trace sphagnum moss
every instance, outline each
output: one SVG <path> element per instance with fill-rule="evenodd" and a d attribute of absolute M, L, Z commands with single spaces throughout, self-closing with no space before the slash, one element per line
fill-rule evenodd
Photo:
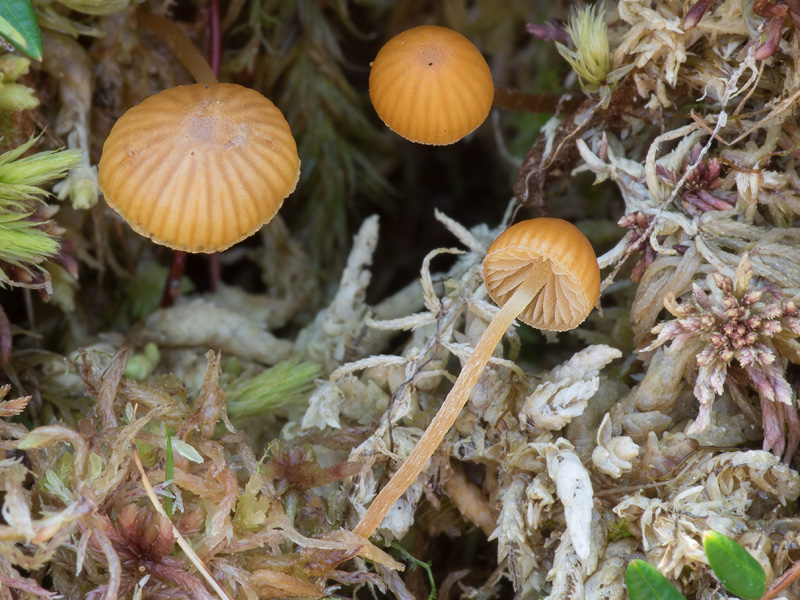
<path fill-rule="evenodd" d="M 519 201 L 549 204 L 609 249 L 599 260 L 606 272 L 602 308 L 576 336 L 565 334 L 549 346 L 524 330 L 507 332 L 446 439 L 378 529 L 423 562 L 431 562 L 436 587 L 458 582 L 469 596 L 576 598 L 624 597 L 624 565 L 637 553 L 678 584 L 686 598 L 701 598 L 717 586 L 698 549 L 709 524 L 739 542 L 776 575 L 788 571 L 800 477 L 787 463 L 797 442 L 795 305 L 800 284 L 797 149 L 800 142 L 795 32 L 790 4 L 629 0 L 574 12 L 566 31 L 547 25 L 570 58 L 548 75 L 574 87 L 545 127 L 519 172 Z M 213 592 L 174 543 L 141 482 L 151 481 L 157 502 L 172 494 L 173 522 L 226 594 L 234 598 L 345 595 L 366 584 L 399 598 L 425 594 L 391 557 L 351 531 L 392 471 L 408 456 L 495 312 L 477 277 L 480 258 L 498 231 L 478 224 L 466 203 L 452 209 L 458 221 L 437 214 L 464 252 L 448 264 L 432 243 L 418 283 L 372 303 L 396 264 L 372 263 L 385 240 L 376 218 L 365 221 L 329 306 L 316 300 L 315 263 L 334 281 L 342 256 L 308 260 L 310 240 L 272 229 L 255 265 L 241 251 L 225 257 L 226 282 L 241 294 L 199 291 L 169 313 L 152 314 L 147 302 L 115 303 L 142 264 L 156 264 L 159 256 L 123 232 L 92 203 L 95 153 L 118 114 L 154 92 L 188 81 L 170 53 L 139 25 L 131 4 L 82 0 L 38 5 L 41 28 L 78 42 L 60 44 L 59 62 L 11 81 L 35 91 L 42 104 L 25 119 L 49 123 L 44 136 L 83 150 L 81 166 L 60 190 L 78 210 L 43 208 L 13 186 L 0 187 L 0 199 L 36 231 L 63 236 L 66 252 L 83 262 L 72 300 L 54 308 L 15 291 L 0 324 L 0 357 L 8 384 L 0 409 L 0 476 L 4 521 L 0 527 L 1 591 L 67 597 L 212 597 Z M 468 29 L 502 79 L 525 81 L 526 47 L 522 7 L 496 15 L 492 2 L 476 2 L 465 12 L 455 5 L 255 2 L 232 3 L 227 16 L 215 13 L 215 1 L 180 14 L 190 35 L 221 25 L 224 78 L 272 89 L 302 129 L 301 153 L 309 157 L 310 229 L 332 233 L 319 247 L 345 237 L 341 208 L 354 200 L 384 196 L 393 151 L 378 144 L 361 80 L 379 44 L 398 30 L 424 23 Z M 449 150 L 430 159 L 437 167 L 392 180 L 407 203 L 447 205 L 458 188 L 499 218 L 508 189 L 488 190 L 492 160 L 467 173 Z M 271 414 L 245 410 L 250 439 L 226 420 L 225 393 L 248 387 L 274 362 L 297 357 L 320 366 L 319 380 L 310 396 L 270 398 Z M 19 153 L 0 170 L 37 196 L 41 185 L 18 169 L 42 164 Z M 158 353 L 134 382 L 123 375 L 127 356 L 153 356 Z M 491 137 L 481 132 L 468 146 L 495 154 Z M 173 451 L 173 482 L 166 484 L 166 425 Z M 40 285 L 36 266 L 7 278 Z M 477 548 L 474 558 L 451 551 L 467 539 Z M 505 142 L 504 120 L 489 117 L 497 141 Z M 203 359 L 208 348 L 224 348 L 224 360 Z M 57 154 L 46 156 L 38 177 L 52 171 Z M 586 171 L 606 184 L 587 191 Z M 132 444 L 142 461 L 142 476 L 133 465 Z M 129 323 L 151 316 L 131 333 Z"/>

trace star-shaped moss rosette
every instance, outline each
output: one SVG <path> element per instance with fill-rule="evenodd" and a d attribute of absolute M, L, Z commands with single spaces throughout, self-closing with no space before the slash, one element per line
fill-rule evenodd
<path fill-rule="evenodd" d="M 795 337 L 800 336 L 800 319 L 795 301 L 783 299 L 783 292 L 778 286 L 764 281 L 753 281 L 753 270 L 746 252 L 740 261 L 734 279 L 716 272 L 707 277 L 708 293 L 695 283 L 690 297 L 679 304 L 671 291 L 664 302 L 666 308 L 677 319 L 661 323 L 652 330 L 659 337 L 644 350 L 651 350 L 670 342 L 670 350 L 696 353 L 697 374 L 693 391 L 700 404 L 699 415 L 687 430 L 690 435 L 708 429 L 714 398 L 723 392 L 724 385 L 753 388 L 760 395 L 765 448 L 774 450 L 776 454 L 793 453 L 800 441 L 800 421 L 793 403 L 793 394 L 785 374 L 787 360 L 800 363 Z M 784 433 L 788 424 L 788 441 Z"/>

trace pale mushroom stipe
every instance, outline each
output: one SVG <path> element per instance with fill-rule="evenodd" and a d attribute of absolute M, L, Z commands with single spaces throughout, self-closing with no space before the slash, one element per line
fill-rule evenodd
<path fill-rule="evenodd" d="M 466 37 L 448 28 L 436 26 L 419 26 L 400 33 L 384 45 L 371 65 L 369 84 L 370 97 L 377 114 L 389 128 L 408 140 L 428 145 L 444 145 L 454 143 L 473 131 L 484 122 L 490 111 L 494 95 L 494 87 L 489 67 L 479 50 Z"/>
<path fill-rule="evenodd" d="M 388 511 L 416 479 L 459 415 L 479 377 L 506 331 L 516 318 L 538 329 L 561 331 L 575 328 L 583 322 L 598 301 L 600 288 L 600 273 L 595 253 L 588 239 L 570 222 L 552 218 L 539 218 L 520 222 L 508 228 L 490 245 L 483 262 L 483 277 L 488 293 L 502 308 L 488 326 L 436 415 L 406 460 L 374 500 L 353 532 L 368 538 L 377 529 Z"/>
<path fill-rule="evenodd" d="M 125 219 L 134 230 L 160 244 L 190 252 L 214 252 L 223 250 L 254 233 L 273 218 L 299 180 L 300 166 L 296 144 L 287 122 L 278 108 L 257 91 L 234 84 L 199 83 L 168 89 L 146 99 L 126 112 L 115 124 L 105 142 L 99 168 L 99 182 L 107 203 Z"/>

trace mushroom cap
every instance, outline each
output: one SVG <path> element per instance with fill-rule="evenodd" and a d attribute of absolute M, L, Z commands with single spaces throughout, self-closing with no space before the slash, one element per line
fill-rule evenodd
<path fill-rule="evenodd" d="M 423 144 L 444 145 L 456 142 L 477 128 L 489 115 L 494 95 L 494 87 L 489 66 L 479 51 L 466 37 L 448 28 L 436 26 L 419 26 L 398 34 L 383 46 L 372 64 L 369 81 L 370 96 L 375 110 L 386 125 L 404 138 Z"/>
<path fill-rule="evenodd" d="M 127 221 L 135 231 L 157 243 L 188 252 L 213 252 L 222 250 L 249 236 L 274 217 L 286 197 L 295 189 L 300 174 L 296 144 L 287 122 L 278 108 L 258 92 L 235 84 L 201 83 L 167 89 L 146 99 L 126 112 L 115 124 L 104 144 L 99 169 L 99 182 L 107 203 Z"/>
<path fill-rule="evenodd" d="M 483 278 L 490 296 L 501 307 L 533 269 L 542 270 L 546 277 L 545 285 L 517 318 L 535 328 L 553 331 L 563 331 L 575 328 L 584 321 L 598 300 L 600 288 L 600 273 L 595 253 L 589 241 L 582 232 L 569 222 L 553 218 L 537 218 L 517 223 L 500 234 L 490 246 L 483 261 Z"/>

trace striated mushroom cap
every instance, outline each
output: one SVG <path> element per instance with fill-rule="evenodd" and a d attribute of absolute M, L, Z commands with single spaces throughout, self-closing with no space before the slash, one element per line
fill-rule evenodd
<path fill-rule="evenodd" d="M 375 110 L 387 126 L 406 139 L 423 144 L 444 145 L 456 142 L 477 128 L 488 116 L 494 96 L 494 87 L 489 67 L 479 50 L 463 35 L 447 28 L 435 26 L 419 26 L 401 33 L 393 38 L 382 47 L 372 65 L 369 82 L 370 96 Z"/>
<path fill-rule="evenodd" d="M 134 230 L 160 244 L 190 252 L 213 252 L 222 250 L 249 236 L 271 220 L 298 182 L 300 165 L 296 144 L 287 122 L 278 108 L 258 92 L 235 84 L 200 83 L 168 89 L 148 98 L 128 111 L 116 122 L 104 144 L 99 170 L 99 183 L 108 204 L 126 220 Z"/>
<path fill-rule="evenodd" d="M 532 269 L 540 270 L 547 277 L 543 287 L 518 318 L 534 328 L 555 331 L 563 331 L 575 328 L 584 321 L 598 300 L 600 284 L 600 273 L 595 253 L 588 239 L 572 223 L 556 218 L 536 218 L 515 224 L 498 236 L 488 250 L 483 262 L 483 278 L 490 296 L 501 307 Z"/>

